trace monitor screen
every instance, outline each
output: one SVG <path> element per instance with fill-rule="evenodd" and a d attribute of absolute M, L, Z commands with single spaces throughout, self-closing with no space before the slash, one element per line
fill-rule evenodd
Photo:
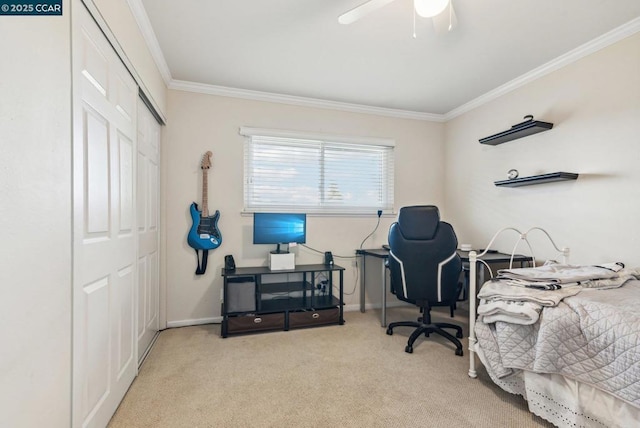
<path fill-rule="evenodd" d="M 306 214 L 300 213 L 254 213 L 253 234 L 253 244 L 275 244 L 302 243 L 306 243 Z"/>

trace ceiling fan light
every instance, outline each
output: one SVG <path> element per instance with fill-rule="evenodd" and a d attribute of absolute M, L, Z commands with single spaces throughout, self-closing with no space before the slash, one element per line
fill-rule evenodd
<path fill-rule="evenodd" d="M 427 18 L 433 17 L 443 12 L 449 3 L 450 0 L 414 0 L 414 4 L 415 10 L 418 15 L 422 17 Z"/>

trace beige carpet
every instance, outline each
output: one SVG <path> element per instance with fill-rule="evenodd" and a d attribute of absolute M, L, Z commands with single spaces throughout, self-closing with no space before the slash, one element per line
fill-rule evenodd
<path fill-rule="evenodd" d="M 524 399 L 504 392 L 493 384 L 481 367 L 478 379 L 468 378 L 468 353 L 465 340 L 465 357 L 454 356 L 454 346 L 436 336 L 417 340 L 413 355 L 403 352 L 411 328 L 398 328 L 393 336 L 387 336 L 379 321 L 379 311 L 345 312 L 345 325 L 220 338 L 218 324 L 166 330 L 162 333 L 112 420 L 109 427 L 442 427 L 526 427 L 553 426 L 528 412 Z M 401 307 L 388 310 L 388 321 L 416 319 L 416 308 Z M 451 320 L 447 315 L 448 308 L 436 308 L 433 319 Z M 456 314 L 455 320 L 467 330 L 467 320 Z"/>

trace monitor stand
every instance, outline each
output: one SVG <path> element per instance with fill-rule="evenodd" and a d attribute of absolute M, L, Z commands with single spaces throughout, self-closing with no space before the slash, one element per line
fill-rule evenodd
<path fill-rule="evenodd" d="M 289 251 L 285 251 L 280 249 L 280 245 L 282 244 L 277 244 L 277 249 L 275 251 L 271 251 L 271 254 L 289 254 Z"/>

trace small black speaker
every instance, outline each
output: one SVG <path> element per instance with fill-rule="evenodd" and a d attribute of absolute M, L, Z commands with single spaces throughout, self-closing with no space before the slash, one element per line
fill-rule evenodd
<path fill-rule="evenodd" d="M 234 259 L 232 255 L 226 255 L 224 259 L 225 261 L 225 270 L 231 271 L 236 269 L 236 267 Z"/>
<path fill-rule="evenodd" d="M 334 263 L 332 253 L 329 251 L 328 251 L 324 253 L 324 264 L 327 265 L 333 265 Z"/>

